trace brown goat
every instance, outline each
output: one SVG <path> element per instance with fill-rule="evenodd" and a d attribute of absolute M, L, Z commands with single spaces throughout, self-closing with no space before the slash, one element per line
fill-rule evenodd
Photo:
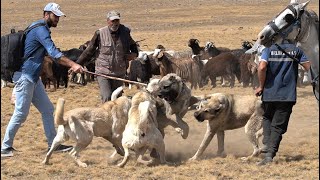
<path fill-rule="evenodd" d="M 254 61 L 255 59 L 255 55 L 253 54 L 242 54 L 240 58 L 240 59 L 241 79 L 243 87 L 248 87 L 251 82 L 252 87 L 254 88 L 256 84 L 257 78 L 257 65 Z"/>
<path fill-rule="evenodd" d="M 44 59 L 43 65 L 40 74 L 40 76 L 45 88 L 46 88 L 48 84 L 49 89 L 50 87 L 50 82 L 52 82 L 54 86 L 54 89 L 52 90 L 56 91 L 57 87 L 57 81 L 55 77 L 54 78 L 53 69 L 53 61 L 49 56 L 45 56 Z"/>
<path fill-rule="evenodd" d="M 216 56 L 211 59 L 205 64 L 203 69 L 201 72 L 201 79 L 206 79 L 209 75 L 209 77 L 211 81 L 212 87 L 216 87 L 216 77 L 221 76 L 226 77 L 230 77 L 230 88 L 234 87 L 235 81 L 235 76 L 237 77 L 238 81 L 241 81 L 240 78 L 241 77 L 239 61 L 237 57 L 236 57 L 232 54 L 228 52 L 224 52 Z"/>
<path fill-rule="evenodd" d="M 191 89 L 199 87 L 202 88 L 200 72 L 202 68 L 202 63 L 198 57 L 192 58 L 193 57 L 185 58 L 175 58 L 164 51 L 165 50 L 156 49 L 155 53 L 153 55 L 156 60 L 156 61 L 160 68 L 160 74 L 161 78 L 166 75 L 170 73 L 174 73 L 181 77 L 184 81 L 187 81 L 191 83 Z"/>

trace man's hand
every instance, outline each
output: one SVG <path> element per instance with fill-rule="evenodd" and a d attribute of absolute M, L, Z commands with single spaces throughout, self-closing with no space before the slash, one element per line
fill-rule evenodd
<path fill-rule="evenodd" d="M 80 65 L 76 63 L 72 64 L 72 65 L 70 69 L 70 71 L 72 71 L 76 73 L 83 73 L 84 68 Z"/>
<path fill-rule="evenodd" d="M 263 89 L 264 88 L 259 87 L 255 89 L 255 96 L 257 96 L 257 97 L 262 95 Z"/>
<path fill-rule="evenodd" d="M 76 73 L 83 73 L 84 68 L 80 65 L 74 62 L 68 58 L 64 56 L 61 56 L 58 62 L 60 64 L 64 66 L 70 67 L 69 72 L 70 73 L 72 71 Z"/>

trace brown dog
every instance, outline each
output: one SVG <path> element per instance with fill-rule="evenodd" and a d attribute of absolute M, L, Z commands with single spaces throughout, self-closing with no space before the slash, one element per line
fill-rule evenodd
<path fill-rule="evenodd" d="M 70 138 L 77 142 L 76 144 L 70 153 L 75 160 L 78 165 L 82 167 L 87 167 L 87 164 L 82 162 L 78 159 L 79 153 L 91 143 L 94 136 L 98 137 L 102 137 L 112 143 L 119 154 L 123 155 L 123 149 L 121 143 L 122 133 L 128 120 L 128 112 L 131 106 L 131 100 L 124 96 L 122 96 L 113 101 L 109 101 L 105 103 L 102 107 L 98 108 L 82 107 L 84 108 L 77 108 L 69 111 L 64 114 L 64 99 L 61 98 L 58 100 L 55 117 L 55 122 L 58 126 L 58 131 L 56 136 L 51 147 L 46 156 L 43 162 L 44 164 L 48 164 L 51 156 L 55 148 L 60 144 L 66 141 Z M 112 95 L 115 97 L 118 95 Z"/>
<path fill-rule="evenodd" d="M 190 160 L 195 160 L 199 158 L 207 147 L 214 136 L 217 132 L 218 144 L 218 150 L 217 154 L 221 156 L 224 155 L 224 130 L 230 130 L 240 128 L 245 126 L 245 132 L 253 146 L 254 150 L 251 156 L 241 158 L 244 160 L 256 156 L 260 153 L 258 138 L 262 135 L 262 118 L 263 110 L 261 106 L 261 101 L 254 96 L 245 96 L 233 95 L 220 93 L 216 93 L 211 95 L 209 99 L 201 101 L 198 110 L 194 114 L 195 117 L 199 122 L 203 122 L 204 120 L 208 120 L 208 124 L 206 133 L 202 142 L 196 153 Z"/>

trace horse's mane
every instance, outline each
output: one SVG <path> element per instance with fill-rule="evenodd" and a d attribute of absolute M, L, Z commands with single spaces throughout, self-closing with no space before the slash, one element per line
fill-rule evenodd
<path fill-rule="evenodd" d="M 309 14 L 312 20 L 312 22 L 315 24 L 317 31 L 319 37 L 319 19 L 317 14 L 312 10 L 307 10 L 306 12 Z"/>

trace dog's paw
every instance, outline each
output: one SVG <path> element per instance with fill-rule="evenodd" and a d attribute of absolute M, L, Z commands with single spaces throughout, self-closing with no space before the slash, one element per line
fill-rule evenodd
<path fill-rule="evenodd" d="M 43 163 L 41 164 L 45 165 L 49 165 L 49 162 L 45 160 L 41 162 Z"/>
<path fill-rule="evenodd" d="M 175 131 L 182 134 L 182 129 L 180 128 L 175 128 Z"/>
<path fill-rule="evenodd" d="M 188 159 L 188 161 L 194 161 L 198 160 L 198 158 L 194 156 L 193 157 Z"/>
<path fill-rule="evenodd" d="M 182 132 L 181 135 L 183 139 L 187 139 L 188 135 L 188 133 Z"/>
<path fill-rule="evenodd" d="M 249 160 L 251 158 L 247 157 L 242 157 L 240 158 L 242 161 L 246 161 L 245 162 Z"/>
<path fill-rule="evenodd" d="M 175 131 L 181 134 L 182 138 L 185 139 L 188 137 L 188 133 L 186 133 L 180 128 L 175 128 Z"/>
<path fill-rule="evenodd" d="M 78 162 L 79 167 L 82 167 L 85 168 L 89 166 L 87 164 L 82 162 Z"/>
<path fill-rule="evenodd" d="M 120 168 L 123 168 L 125 164 L 121 163 L 120 163 L 116 165 Z"/>

